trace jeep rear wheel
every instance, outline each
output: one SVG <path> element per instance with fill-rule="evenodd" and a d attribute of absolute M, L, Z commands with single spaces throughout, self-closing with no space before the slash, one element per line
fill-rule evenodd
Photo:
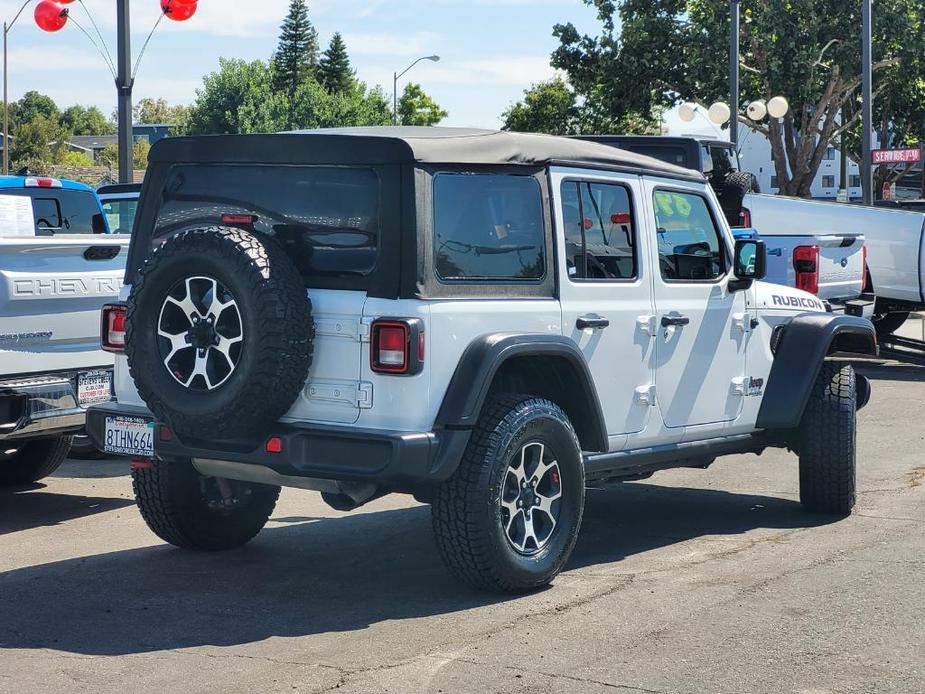
<path fill-rule="evenodd" d="M 181 434 L 212 439 L 263 433 L 291 407 L 305 383 L 311 362 L 313 329 L 308 298 L 300 272 L 274 239 L 234 228 L 216 227 L 186 231 L 169 238 L 145 263 L 128 301 L 126 352 L 132 376 L 142 398 L 157 418 Z"/>
<path fill-rule="evenodd" d="M 264 527 L 275 507 L 280 491 L 280 487 L 206 477 L 200 474 L 187 459 L 145 463 L 135 466 L 132 471 L 133 487 L 138 507 L 149 528 L 164 541 L 181 548 L 208 551 L 233 549 L 248 542 Z"/>
<path fill-rule="evenodd" d="M 0 442 L 0 486 L 24 485 L 41 480 L 54 472 L 65 460 L 71 445 L 71 436 L 56 437 L 18 442 Z"/>
<path fill-rule="evenodd" d="M 550 401 L 526 396 L 502 396 L 487 403 L 455 475 L 437 489 L 432 506 L 433 529 L 443 560 L 454 574 L 476 588 L 500 592 L 525 592 L 549 583 L 564 566 L 576 542 L 584 505 L 584 471 L 580 448 L 574 429 L 562 409 Z"/>
<path fill-rule="evenodd" d="M 802 418 L 799 433 L 799 456 L 800 500 L 806 509 L 812 512 L 848 516 L 856 503 L 856 379 L 852 365 L 826 361 L 821 369 Z"/>

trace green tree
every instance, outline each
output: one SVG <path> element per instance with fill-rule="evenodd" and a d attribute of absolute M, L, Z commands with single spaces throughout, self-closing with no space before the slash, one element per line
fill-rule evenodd
<path fill-rule="evenodd" d="M 203 87 L 197 90 L 197 98 L 189 113 L 187 131 L 191 134 L 217 134 L 274 132 L 284 128 L 289 118 L 289 102 L 286 95 L 273 90 L 270 67 L 263 61 L 246 62 L 242 60 L 220 59 L 220 69 L 204 77 Z"/>
<path fill-rule="evenodd" d="M 50 118 L 42 114 L 36 114 L 33 118 L 21 124 L 17 129 L 15 139 L 11 142 L 10 155 L 13 171 L 27 161 L 38 162 L 52 162 L 61 151 L 66 149 L 65 144 L 70 135 L 59 123 L 57 118 Z"/>
<path fill-rule="evenodd" d="M 782 94 L 788 97 L 792 107 L 786 118 L 754 123 L 740 116 L 740 122 L 769 140 L 782 193 L 806 196 L 829 146 L 859 131 L 860 49 L 860 19 L 857 5 L 839 0 L 805 0 L 798 3 L 781 0 L 742 0 L 742 101 Z M 660 111 L 685 99 L 703 102 L 728 98 L 728 70 L 729 13 L 727 0 L 584 0 L 597 9 L 602 32 L 597 36 L 581 35 L 572 24 L 556 25 L 554 32 L 561 44 L 553 55 L 552 65 L 565 71 L 577 94 L 601 117 L 618 116 L 653 125 Z M 875 15 L 874 66 L 878 92 L 877 107 L 881 123 L 915 122 L 917 116 L 908 119 L 909 105 L 900 98 L 883 99 L 892 90 L 895 96 L 903 83 L 896 76 L 903 73 L 921 76 L 925 70 L 925 29 L 920 0 L 879 0 Z"/>
<path fill-rule="evenodd" d="M 148 162 L 148 156 L 151 146 L 147 140 L 139 139 L 133 143 L 133 165 L 134 169 L 142 170 L 147 168 Z"/>
<path fill-rule="evenodd" d="M 22 98 L 15 102 L 15 109 L 11 103 L 11 131 L 15 134 L 16 130 L 12 116 L 15 112 L 15 126 L 25 124 L 33 121 L 40 116 L 46 119 L 57 121 L 60 116 L 59 109 L 52 98 L 33 90 L 25 93 Z"/>
<path fill-rule="evenodd" d="M 408 83 L 405 88 L 398 104 L 398 110 L 399 122 L 403 125 L 428 126 L 435 125 L 447 117 L 448 113 L 444 110 L 428 95 L 424 91 L 420 84 Z"/>
<path fill-rule="evenodd" d="M 511 105 L 502 115 L 503 122 L 502 129 L 523 132 L 533 132 L 557 135 L 566 135 L 577 134 L 580 130 L 579 120 L 580 114 L 576 96 L 561 77 L 556 77 L 550 80 L 533 85 L 525 91 L 523 100 Z"/>
<path fill-rule="evenodd" d="M 291 0 L 288 13 L 281 27 L 281 33 L 278 46 L 271 60 L 272 69 L 273 87 L 275 91 L 284 93 L 291 101 L 304 81 L 315 76 L 319 58 L 319 53 L 317 32 L 309 18 L 306 0 Z"/>
<path fill-rule="evenodd" d="M 355 80 L 355 74 L 351 67 L 346 45 L 340 33 L 334 33 L 330 43 L 320 60 L 317 73 L 320 84 L 328 91 L 332 93 L 344 92 L 348 90 Z"/>
<path fill-rule="evenodd" d="M 89 167 L 94 165 L 95 163 L 91 156 L 84 152 L 72 151 L 63 151 L 56 159 L 55 164 L 70 167 Z"/>
<path fill-rule="evenodd" d="M 140 100 L 136 103 L 133 109 L 134 122 L 140 124 L 170 124 L 180 128 L 184 127 L 189 115 L 189 107 L 182 105 L 171 106 L 164 98 L 152 98 L 148 97 Z"/>
<path fill-rule="evenodd" d="M 95 106 L 86 107 L 79 105 L 73 105 L 64 110 L 60 118 L 61 125 L 74 135 L 109 135 L 116 132 L 115 125 L 107 119 L 101 110 Z"/>
<path fill-rule="evenodd" d="M 108 145 L 96 155 L 96 164 L 102 166 L 107 166 L 114 169 L 118 168 L 119 153 L 118 146 L 114 144 Z"/>

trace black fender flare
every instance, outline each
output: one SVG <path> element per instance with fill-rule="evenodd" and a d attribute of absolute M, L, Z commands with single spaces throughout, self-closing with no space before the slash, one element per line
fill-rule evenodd
<path fill-rule="evenodd" d="M 775 355 L 756 423 L 757 428 L 768 430 L 790 430 L 798 427 L 813 387 L 825 358 L 834 355 L 855 355 L 876 356 L 878 352 L 875 329 L 869 320 L 852 316 L 828 313 L 804 313 L 796 316 L 788 323 L 778 328 L 782 333 L 775 338 Z"/>
<path fill-rule="evenodd" d="M 446 392 L 435 423 L 435 428 L 451 429 L 470 428 L 475 426 L 496 375 L 501 367 L 511 359 L 525 357 L 550 357 L 564 360 L 573 371 L 575 388 L 579 389 L 580 400 L 590 411 L 587 422 L 572 422 L 577 431 L 583 425 L 590 435 L 582 438 L 586 449 L 604 452 L 608 450 L 607 428 L 594 382 L 584 355 L 574 341 L 562 335 L 497 333 L 484 335 L 471 342 L 462 355 Z"/>

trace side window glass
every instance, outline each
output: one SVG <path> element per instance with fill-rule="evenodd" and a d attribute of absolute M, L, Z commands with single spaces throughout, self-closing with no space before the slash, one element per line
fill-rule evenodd
<path fill-rule="evenodd" d="M 581 181 L 566 181 L 562 183 L 561 192 L 568 272 L 573 280 L 609 280 L 632 279 L 637 277 L 635 245 L 635 229 L 628 189 L 622 185 L 585 182 Z"/>
<path fill-rule="evenodd" d="M 663 279 L 679 281 L 712 281 L 725 274 L 725 256 L 721 238 L 705 199 L 697 195 L 666 191 L 655 191 L 654 202 L 660 271 Z"/>
<path fill-rule="evenodd" d="M 482 174 L 438 174 L 433 178 L 435 267 L 438 277 L 444 280 L 492 280 L 509 281 L 542 279 L 545 275 L 545 230 L 541 189 L 533 176 Z"/>

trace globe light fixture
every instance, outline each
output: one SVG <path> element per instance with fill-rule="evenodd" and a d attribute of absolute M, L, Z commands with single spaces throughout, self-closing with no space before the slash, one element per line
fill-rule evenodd
<path fill-rule="evenodd" d="M 789 102 L 784 96 L 775 96 L 767 102 L 767 113 L 773 118 L 779 119 L 785 117 L 789 110 Z"/>
<path fill-rule="evenodd" d="M 687 123 L 694 121 L 696 114 L 697 104 L 690 102 L 686 102 L 679 105 L 678 113 L 680 120 Z"/>
<path fill-rule="evenodd" d="M 763 120 L 767 114 L 768 110 L 764 101 L 760 100 L 757 100 L 750 103 L 747 107 L 746 112 L 749 119 L 756 122 Z"/>
<path fill-rule="evenodd" d="M 728 104 L 721 102 L 716 102 L 709 107 L 708 114 L 710 121 L 718 125 L 722 125 L 728 122 L 731 116 L 731 110 Z"/>

